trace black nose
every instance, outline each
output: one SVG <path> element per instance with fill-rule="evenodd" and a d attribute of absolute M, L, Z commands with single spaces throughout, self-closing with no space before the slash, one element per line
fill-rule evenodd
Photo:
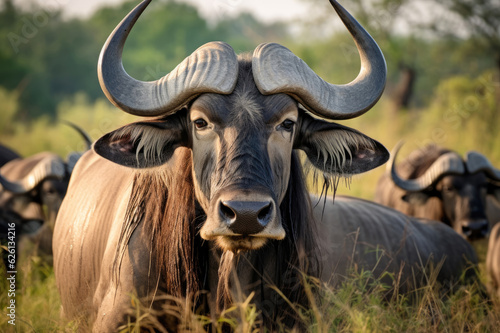
<path fill-rule="evenodd" d="M 221 218 L 228 226 L 231 231 L 237 234 L 246 235 L 256 234 L 262 231 L 272 219 L 274 207 L 272 201 L 220 201 L 219 212 Z"/>
<path fill-rule="evenodd" d="M 462 231 L 465 236 L 469 239 L 478 239 L 486 237 L 488 233 L 489 229 L 489 224 L 487 220 L 481 220 L 479 221 L 471 221 L 463 224 L 462 227 Z"/>

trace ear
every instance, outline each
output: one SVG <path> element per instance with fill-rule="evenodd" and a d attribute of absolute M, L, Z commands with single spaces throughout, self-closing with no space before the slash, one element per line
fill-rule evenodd
<path fill-rule="evenodd" d="M 164 118 L 130 124 L 107 134 L 95 142 L 93 148 L 96 153 L 105 158 L 115 163 L 125 166 L 135 168 L 149 168 L 161 165 L 167 162 L 172 156 L 176 148 L 183 146 L 188 146 L 187 123 L 185 112 L 180 112 Z"/>
<path fill-rule="evenodd" d="M 389 152 L 382 144 L 355 130 L 335 123 L 331 123 L 314 118 L 304 112 L 297 137 L 295 143 L 295 148 L 304 150 L 310 162 L 317 168 L 328 174 L 335 174 L 346 175 L 363 173 L 379 166 L 387 161 L 389 157 Z"/>

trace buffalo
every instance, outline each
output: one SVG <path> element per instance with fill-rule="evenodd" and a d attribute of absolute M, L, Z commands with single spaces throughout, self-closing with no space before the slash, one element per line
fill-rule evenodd
<path fill-rule="evenodd" d="M 44 254 L 52 254 L 52 235 L 56 216 L 67 189 L 69 178 L 76 162 L 82 154 L 78 152 L 70 153 L 65 161 L 55 154 L 50 152 L 42 152 L 26 158 L 16 158 L 5 164 L 0 170 L 0 207 L 5 216 L 9 216 L 16 221 L 17 229 L 16 238 L 20 238 L 25 230 L 30 230 L 25 235 L 31 239 Z M 81 134 L 90 150 L 90 139 L 87 134 L 76 125 L 67 123 Z M 36 233 L 32 227 L 36 225 L 41 227 Z M 30 225 L 22 226 L 23 222 Z M 14 219 L 15 214 L 20 218 Z"/>
<path fill-rule="evenodd" d="M 199 305 L 212 315 L 228 308 L 240 295 L 254 293 L 254 300 L 268 327 L 279 319 L 292 327 L 294 318 L 282 296 L 293 303 L 306 304 L 307 298 L 300 282 L 303 273 L 328 280 L 336 270 L 334 263 L 342 248 L 338 241 L 376 217 L 389 233 L 391 222 L 396 224 L 395 237 L 384 235 L 388 253 L 397 250 L 408 234 L 410 242 L 390 264 L 399 265 L 411 253 L 421 252 L 423 261 L 442 257 L 438 246 L 416 249 L 414 240 L 428 237 L 430 230 L 404 215 L 388 208 L 354 199 L 339 205 L 339 210 L 323 209 L 331 214 L 316 221 L 298 153 L 303 151 L 310 164 L 331 184 L 340 177 L 364 172 L 383 164 L 389 157 L 388 151 L 378 142 L 355 130 L 332 122 L 360 116 L 374 105 L 382 93 L 386 78 L 385 60 L 375 41 L 337 1 L 330 1 L 356 42 L 362 62 L 359 76 L 348 85 L 333 85 L 321 79 L 304 62 L 283 46 L 273 43 L 259 45 L 252 54 L 236 55 L 228 43 L 212 42 L 199 48 L 166 76 L 154 82 L 137 81 L 124 71 L 121 58 L 127 35 L 151 0 L 145 0 L 129 13 L 113 31 L 102 49 L 98 64 L 99 82 L 110 102 L 128 113 L 152 118 L 127 125 L 101 137 L 76 165 L 56 222 L 53 245 L 55 274 L 64 316 L 98 332 L 114 331 L 127 322 L 131 293 L 146 305 L 157 309 L 165 300 L 164 295 L 181 298 L 208 295 Z M 462 254 L 474 261 L 470 246 L 447 227 L 434 225 L 434 229 L 443 230 L 440 237 L 459 244 L 453 268 L 443 280 L 464 267 Z M 338 218 L 347 231 L 339 231 L 330 222 Z M 178 330 L 169 318 L 161 318 L 171 330 Z"/>
<path fill-rule="evenodd" d="M 468 240 L 479 239 L 487 236 L 490 223 L 495 223 L 497 218 L 493 217 L 495 209 L 491 206 L 487 210 L 487 202 L 500 201 L 500 170 L 494 168 L 485 156 L 475 151 L 468 151 L 463 159 L 457 152 L 434 145 L 429 145 L 410 154 L 408 158 L 395 166 L 395 159 L 402 144 L 398 144 L 387 165 L 387 171 L 379 180 L 376 191 L 376 201 L 382 204 L 396 209 L 408 215 L 441 221 L 450 226 L 458 233 Z"/>
<path fill-rule="evenodd" d="M 36 234 L 42 226 L 43 221 L 34 219 L 36 220 L 23 219 L 20 215 L 13 211 L 0 208 L 0 244 L 3 248 L 2 253 L 2 257 L 4 265 L 6 271 L 15 271 L 16 269 L 19 256 L 18 249 L 18 244 L 19 236 L 30 237 Z"/>
<path fill-rule="evenodd" d="M 1 167 L 10 161 L 15 159 L 20 158 L 20 155 L 11 149 L 5 146 L 0 144 L 0 167 Z"/>
<path fill-rule="evenodd" d="M 388 285 L 392 285 L 398 292 L 407 294 L 426 283 L 440 282 L 443 294 L 464 283 L 477 283 L 478 258 L 471 245 L 449 227 L 438 221 L 410 217 L 400 212 L 379 204 L 361 199 L 344 196 L 336 196 L 334 201 L 312 197 L 317 204 L 314 209 L 315 219 L 321 222 L 321 234 L 319 238 L 322 243 L 323 256 L 327 258 L 324 262 L 324 280 L 335 286 L 339 285 L 355 269 L 369 271 Z M 436 281 L 425 281 L 434 275 Z M 394 279 L 394 275 L 399 275 L 401 279 Z"/>
<path fill-rule="evenodd" d="M 494 292 L 496 292 L 500 297 L 500 223 L 498 223 L 493 226 L 489 239 L 488 244 L 486 263 L 486 267 L 487 273 L 490 279 L 492 288 Z"/>

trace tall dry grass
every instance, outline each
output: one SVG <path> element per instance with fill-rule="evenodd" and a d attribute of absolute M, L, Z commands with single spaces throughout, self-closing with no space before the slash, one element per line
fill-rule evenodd
<path fill-rule="evenodd" d="M 370 272 L 360 272 L 350 277 L 340 288 L 333 289 L 312 279 L 304 279 L 311 293 L 310 302 L 310 308 L 295 307 L 309 332 L 495 332 L 500 326 L 500 302 L 495 298 L 488 302 L 480 298 L 476 287 L 462 288 L 444 298 L 440 297 L 432 284 L 422 289 L 414 301 L 404 296 L 397 297 L 386 303 L 383 296 L 389 287 L 371 279 Z M 429 96 L 429 107 L 424 110 L 406 110 L 395 115 L 388 100 L 382 99 L 373 110 L 356 119 L 341 122 L 378 140 L 390 149 L 401 139 L 407 140 L 400 156 L 431 142 L 454 149 L 461 153 L 474 149 L 487 155 L 495 166 L 500 166 L 500 141 L 497 134 L 500 123 L 498 102 L 495 98 L 495 80 L 492 72 L 487 72 L 478 78 L 454 77 L 441 83 L 434 96 Z M 0 332 L 74 332 L 77 327 L 77 323 L 68 323 L 59 318 L 60 303 L 52 267 L 46 264 L 37 256 L 30 256 L 20 264 L 16 293 L 17 315 L 16 327 L 9 326 L 7 315 L 0 315 Z M 54 151 L 64 157 L 70 152 L 85 149 L 82 140 L 72 129 L 45 117 L 29 123 L 19 122 L 15 116 L 19 106 L 19 94 L 0 89 L 0 142 L 13 148 L 25 156 L 46 150 Z M 252 303 L 252 294 L 245 301 L 234 305 L 218 318 L 207 317 L 193 312 L 193 304 L 184 300 L 171 300 L 175 306 L 164 310 L 176 316 L 182 323 L 181 329 L 203 331 L 210 327 L 215 332 L 221 331 L 224 324 L 239 332 L 254 332 L 260 329 L 259 311 Z M 96 139 L 119 126 L 138 119 L 118 110 L 106 101 L 89 102 L 84 94 L 79 94 L 58 105 L 58 118 L 74 122 Z M 381 167 L 364 175 L 353 177 L 351 182 L 341 183 L 337 193 L 372 199 L 376 183 L 385 168 Z M 123 332 L 134 332 L 157 325 L 152 312 L 131 295 L 131 304 L 137 318 L 123 328 Z M 6 314 L 7 282 L 0 273 L 0 312 Z M 484 258 L 484 247 L 479 253 L 479 258 Z M 484 273 L 484 263 L 479 266 Z M 482 281 L 488 281 L 483 274 Z"/>
<path fill-rule="evenodd" d="M 413 332 L 417 333 L 438 332 L 496 332 L 500 326 L 500 301 L 496 298 L 488 299 L 482 298 L 481 289 L 476 284 L 460 287 L 443 295 L 435 279 L 436 274 L 429 273 L 429 284 L 409 295 L 393 295 L 387 299 L 391 286 L 374 277 L 370 271 L 353 271 L 340 286 L 333 288 L 313 278 L 304 277 L 303 281 L 309 296 L 309 306 L 292 305 L 301 324 L 300 329 L 286 329 L 280 326 L 276 330 L 281 332 L 302 331 L 323 333 L 330 332 Z M 0 301 L 2 305 L 0 320 L 0 332 L 76 332 L 79 324 L 72 322 L 67 322 L 59 317 L 60 303 L 52 268 L 34 256 L 22 261 L 18 276 L 16 300 L 17 308 L 15 328 L 7 323 L 6 308 L 6 283 L 4 278 L 0 283 Z M 120 332 L 170 331 L 158 322 L 157 317 L 161 315 L 168 315 L 177 320 L 176 330 L 182 332 L 221 332 L 229 330 L 239 332 L 259 332 L 263 330 L 260 312 L 252 302 L 253 293 L 241 302 L 235 304 L 215 318 L 198 313 L 193 301 L 164 296 L 165 306 L 160 309 L 152 309 L 141 303 L 134 295 L 130 295 L 130 318 L 128 323 L 120 328 Z"/>

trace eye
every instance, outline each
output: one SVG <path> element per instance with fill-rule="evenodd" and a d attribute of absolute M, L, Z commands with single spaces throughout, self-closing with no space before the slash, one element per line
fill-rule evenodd
<path fill-rule="evenodd" d="M 277 130 L 283 130 L 288 132 L 292 132 L 295 124 L 295 122 L 289 119 L 285 119 L 279 126 L 278 124 Z"/>
<path fill-rule="evenodd" d="M 453 192 L 454 190 L 455 189 L 451 186 L 444 186 L 443 190 L 446 192 Z"/>
<path fill-rule="evenodd" d="M 205 128 L 208 124 L 207 123 L 204 119 L 200 118 L 193 121 L 193 122 L 195 125 L 197 129 L 201 129 Z"/>
<path fill-rule="evenodd" d="M 55 194 L 56 192 L 56 190 L 54 188 L 50 187 L 46 189 L 45 192 L 50 195 Z"/>

